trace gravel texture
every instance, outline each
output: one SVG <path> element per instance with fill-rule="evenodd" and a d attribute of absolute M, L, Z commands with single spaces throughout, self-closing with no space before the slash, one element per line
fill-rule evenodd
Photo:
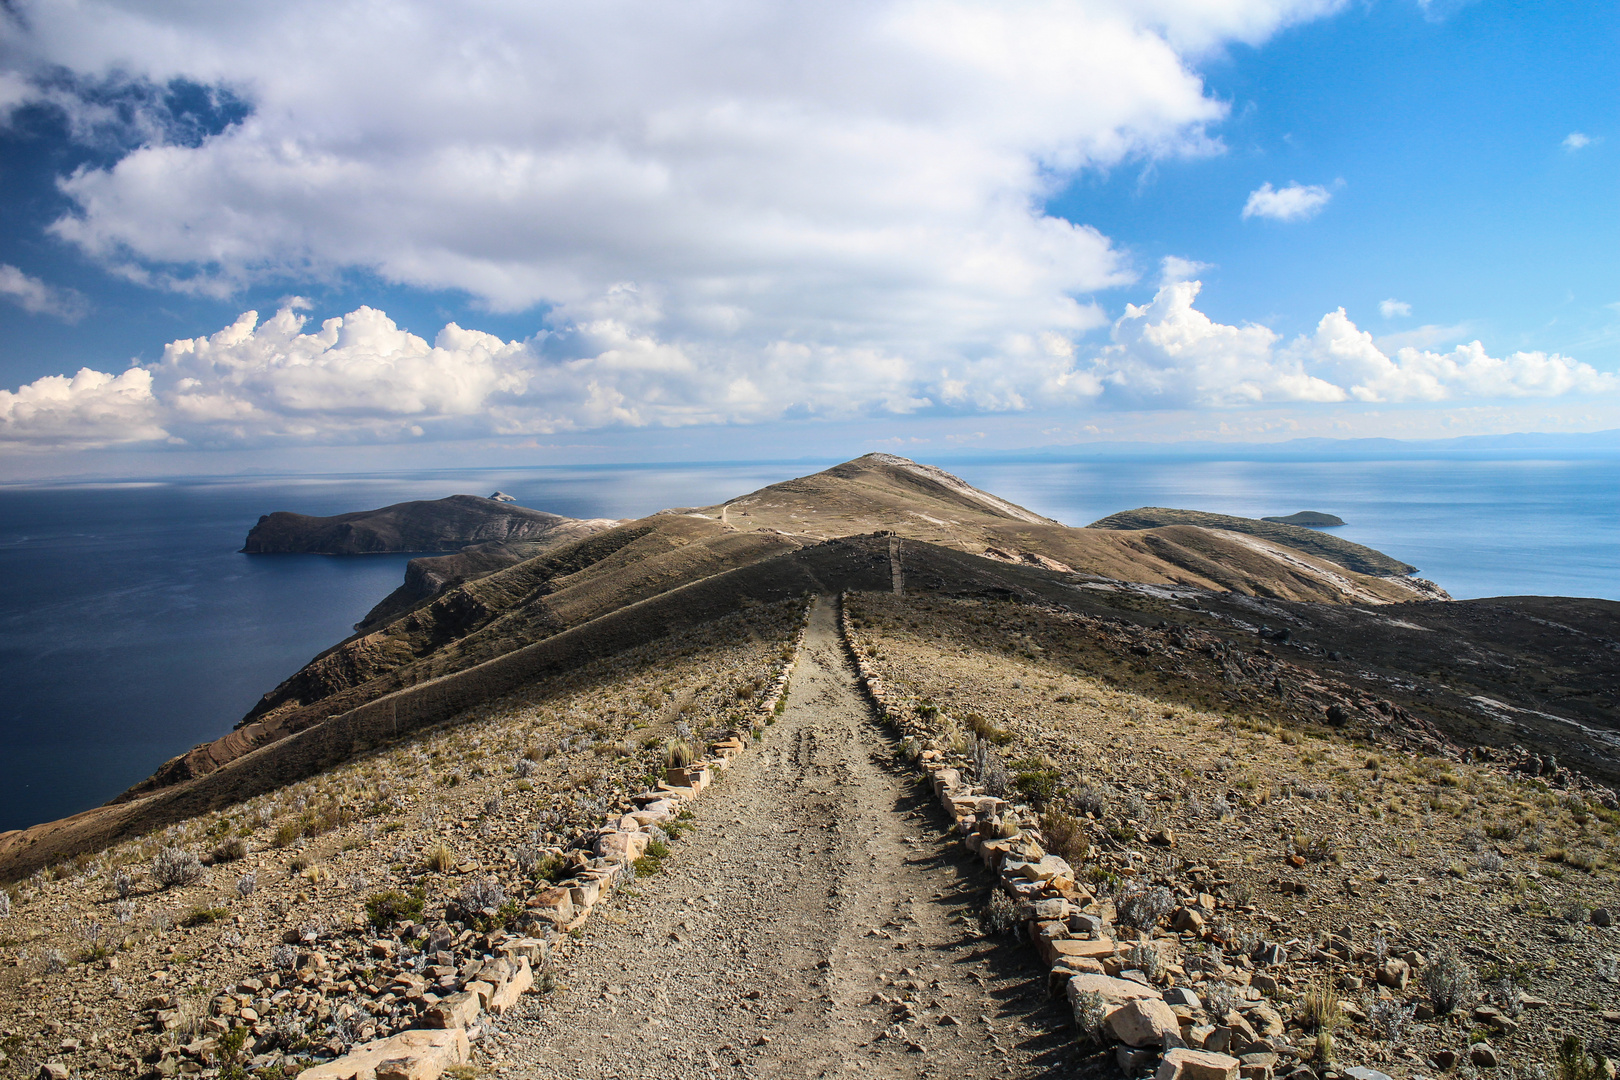
<path fill-rule="evenodd" d="M 1047 999 L 1041 970 L 1029 952 L 980 935 L 977 918 L 991 879 L 942 839 L 945 822 L 921 786 L 888 768 L 894 748 L 865 705 L 837 636 L 835 603 L 817 602 L 782 717 L 695 807 L 695 827 L 660 870 L 620 892 L 556 958 L 557 990 L 534 997 L 478 1045 L 477 1061 L 498 1075 L 586 1077 L 785 1076 L 883 1075 L 964 1077 L 1018 1075 L 1060 1067 L 1074 1047 L 1065 1008 Z"/>

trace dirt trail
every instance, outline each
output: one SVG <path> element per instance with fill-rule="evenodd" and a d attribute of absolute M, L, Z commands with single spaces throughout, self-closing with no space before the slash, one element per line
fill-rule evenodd
<path fill-rule="evenodd" d="M 556 968 L 561 988 L 547 998 L 529 997 L 519 1013 L 479 1044 L 478 1061 L 498 1075 L 593 1078 L 880 1075 L 905 1077 L 1031 1075 L 1062 1071 L 1074 1049 L 1064 1008 L 1046 999 L 1042 970 L 1023 947 L 976 937 L 972 920 L 992 879 L 942 838 L 945 819 L 920 783 L 886 769 L 893 745 L 873 720 L 838 640 L 836 601 L 817 601 L 782 717 L 695 806 L 697 829 L 679 842 L 661 873 L 643 878 L 592 916 L 582 939 L 559 952 Z"/>

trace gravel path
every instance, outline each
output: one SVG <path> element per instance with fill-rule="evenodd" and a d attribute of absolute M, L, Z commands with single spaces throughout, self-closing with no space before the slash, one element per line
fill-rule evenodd
<path fill-rule="evenodd" d="M 817 601 L 782 717 L 694 806 L 697 828 L 676 844 L 662 871 L 638 882 L 594 913 L 581 939 L 558 952 L 556 993 L 534 997 L 479 1044 L 477 1061 L 496 1075 L 588 1078 L 896 1076 L 1019 1076 L 1063 1071 L 1075 1051 L 1065 1009 L 1046 998 L 1042 971 L 1026 948 L 977 936 L 975 918 L 992 878 L 943 838 L 946 821 L 920 782 L 887 769 L 893 745 L 871 716 L 838 640 L 835 600 Z"/>

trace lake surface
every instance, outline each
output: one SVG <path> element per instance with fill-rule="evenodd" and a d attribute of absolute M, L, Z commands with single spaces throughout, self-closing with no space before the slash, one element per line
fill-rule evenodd
<path fill-rule="evenodd" d="M 323 515 L 457 493 L 509 492 L 523 505 L 576 517 L 636 517 L 670 506 L 710 504 L 832 463 L 820 463 L 479 470 L 358 476 L 295 477 L 0 488 L 0 739 L 0 831 L 56 818 L 105 802 L 175 755 L 226 732 L 262 695 L 316 654 L 343 638 L 368 609 L 399 584 L 409 556 L 245 556 L 237 550 L 260 514 L 283 509 Z M 967 481 L 1069 524 L 1082 525 L 1119 510 L 1152 504 L 1259 517 L 1308 509 L 1337 514 L 1349 523 L 1335 533 L 1411 563 L 1459 598 L 1529 593 L 1620 598 L 1620 461 L 1239 462 L 1112 459 L 1102 461 L 950 464 Z"/>

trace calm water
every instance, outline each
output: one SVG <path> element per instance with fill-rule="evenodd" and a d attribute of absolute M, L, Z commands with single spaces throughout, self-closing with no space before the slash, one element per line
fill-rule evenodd
<path fill-rule="evenodd" d="M 225 732 L 261 695 L 323 649 L 345 637 L 353 623 L 400 582 L 407 556 L 244 556 L 236 552 L 258 515 L 278 509 L 327 514 L 461 492 L 508 491 L 524 505 L 577 517 L 635 517 L 672 505 L 705 505 L 820 467 L 813 463 L 750 465 L 460 471 L 416 474 L 0 489 L 0 732 L 8 752 L 0 758 L 0 830 L 56 818 L 96 805 L 143 778 L 167 758 Z M 1110 461 L 1094 463 L 958 464 L 949 467 L 971 482 L 1067 523 L 1081 525 L 1121 509 L 1159 504 L 1254 516 L 1310 509 L 1336 513 L 1350 523 L 1336 533 L 1410 562 L 1460 598 L 1525 593 L 1620 597 L 1620 462 L 1304 462 Z"/>

